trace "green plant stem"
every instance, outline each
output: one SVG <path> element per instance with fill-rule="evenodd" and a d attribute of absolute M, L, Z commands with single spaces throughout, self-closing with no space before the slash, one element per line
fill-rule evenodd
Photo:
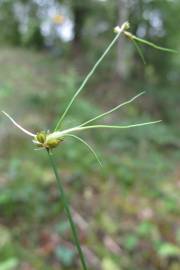
<path fill-rule="evenodd" d="M 66 196 L 65 192 L 64 191 L 63 186 L 61 182 L 60 178 L 58 174 L 56 166 L 51 152 L 47 151 L 48 152 L 49 160 L 56 178 L 57 185 L 59 189 L 60 194 L 62 199 L 65 212 L 70 224 L 72 232 L 77 249 L 79 254 L 83 269 L 84 270 L 88 270 L 82 250 L 80 244 L 77 233 L 75 224 L 74 223 L 71 213 Z"/>

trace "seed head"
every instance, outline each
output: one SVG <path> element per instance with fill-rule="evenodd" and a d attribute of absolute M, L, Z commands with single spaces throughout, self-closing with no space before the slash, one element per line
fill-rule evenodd
<path fill-rule="evenodd" d="M 46 139 L 46 133 L 45 132 L 41 132 L 36 135 L 36 140 L 40 143 L 42 144 L 45 143 Z"/>
<path fill-rule="evenodd" d="M 62 140 L 63 142 L 63 139 L 50 139 L 52 140 L 48 140 L 46 143 L 45 147 L 49 149 L 52 149 L 57 147 Z"/>
<path fill-rule="evenodd" d="M 33 143 L 37 146 L 41 148 L 50 149 L 56 148 L 59 144 L 59 143 L 63 141 L 63 138 L 50 138 L 48 137 L 49 133 L 47 132 L 43 131 L 38 133 L 37 134 L 34 138 Z"/>
<path fill-rule="evenodd" d="M 114 29 L 114 32 L 118 34 L 118 33 L 123 32 L 129 29 L 130 27 L 130 26 L 129 22 L 125 22 L 125 24 L 124 22 L 120 28 L 120 26 L 116 26 Z"/>

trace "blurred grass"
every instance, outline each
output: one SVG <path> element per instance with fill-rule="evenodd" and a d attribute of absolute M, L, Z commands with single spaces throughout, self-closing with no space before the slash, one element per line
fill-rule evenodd
<path fill-rule="evenodd" d="M 79 230 L 81 242 L 85 246 L 86 256 L 92 269 L 114 270 L 119 269 L 131 270 L 142 269 L 166 269 L 175 270 L 179 269 L 179 256 L 180 232 L 178 227 L 179 203 L 178 189 L 180 172 L 178 167 L 179 153 L 179 139 L 176 127 L 172 124 L 164 122 L 159 125 L 122 131 L 88 131 L 83 133 L 83 137 L 96 147 L 102 158 L 104 167 L 102 171 L 92 156 L 83 145 L 69 138 L 56 150 L 56 160 L 61 172 L 68 196 L 72 203 Z M 78 269 L 77 255 L 71 243 L 71 234 L 62 210 L 62 206 L 59 202 L 55 182 L 44 152 L 35 152 L 30 141 L 1 116 L 0 121 L 1 140 L 2 144 L 0 166 L 1 170 L 0 185 L 0 270 L 7 269 L 33 269 L 38 270 L 59 269 Z M 64 109 L 70 96 L 76 90 L 81 78 L 75 71 L 73 63 L 63 59 L 55 59 L 50 55 L 19 49 L 0 49 L 0 107 L 12 115 L 29 130 L 37 131 L 54 127 L 57 117 Z M 97 98 L 100 82 L 96 78 L 88 87 L 86 92 L 81 95 L 66 119 L 65 127 L 80 123 L 96 115 L 103 110 L 107 109 L 109 97 L 112 102 L 116 102 L 117 97 L 113 96 L 113 91 L 102 98 Z M 127 107 L 108 118 L 104 122 L 122 123 L 139 122 L 152 119 L 148 110 L 144 114 L 140 101 Z M 123 101 L 127 99 L 125 93 L 119 92 Z M 148 103 L 148 96 L 141 102 Z M 128 92 L 129 98 L 135 94 Z M 158 113 L 153 113 L 154 117 L 159 117 Z M 118 87 L 114 92 L 120 91 Z"/>

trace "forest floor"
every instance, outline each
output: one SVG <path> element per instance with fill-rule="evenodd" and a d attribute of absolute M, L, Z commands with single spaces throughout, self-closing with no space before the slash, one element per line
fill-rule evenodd
<path fill-rule="evenodd" d="M 86 132 L 81 136 L 97 149 L 103 162 L 102 170 L 86 148 L 78 142 L 69 139 L 63 143 L 55 153 L 56 160 L 61 177 L 72 206 L 72 211 L 78 230 L 83 249 L 90 269 L 115 270 L 178 270 L 180 266 L 179 194 L 180 182 L 178 132 L 172 128 L 171 123 L 162 123 L 158 125 L 122 131 L 100 131 Z M 15 128 L 1 114 L 0 121 L 1 156 L 0 165 L 1 169 L 0 182 L 0 270 L 33 270 L 80 269 L 77 253 L 73 244 L 70 229 L 62 208 L 55 182 L 46 154 L 42 151 L 34 151 L 31 140 L 22 134 Z M 0 107 L 14 117 L 29 130 L 37 131 L 52 128 L 57 120 L 57 115 L 63 111 L 68 100 L 79 84 L 83 76 L 78 74 L 69 62 L 60 58 L 54 58 L 48 54 L 9 48 L 0 50 Z M 78 99 L 67 118 L 64 127 L 71 126 L 90 118 L 116 104 L 118 98 L 124 101 L 136 94 L 130 86 L 124 87 L 112 78 L 106 78 L 107 84 L 99 71 L 98 79 L 94 78 L 85 91 Z M 148 94 L 103 121 L 109 123 L 130 123 L 155 120 L 162 115 L 152 97 Z"/>

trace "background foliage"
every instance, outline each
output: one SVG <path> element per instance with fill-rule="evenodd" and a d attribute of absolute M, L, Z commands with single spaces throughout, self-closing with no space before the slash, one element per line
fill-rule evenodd
<path fill-rule="evenodd" d="M 159 125 L 123 131 L 93 131 L 84 132 L 84 138 L 96 148 L 103 160 L 103 170 L 99 168 L 94 159 L 81 144 L 69 138 L 56 150 L 56 161 L 70 201 L 82 244 L 90 269 L 115 270 L 153 270 L 161 269 L 178 270 L 180 266 L 179 259 L 180 254 L 179 207 L 179 188 L 180 184 L 179 157 L 179 100 L 179 54 L 164 53 L 145 46 L 140 46 L 148 64 L 143 64 L 133 45 L 126 39 L 122 40 L 115 46 L 74 106 L 67 117 L 65 125 L 67 127 L 80 123 L 135 95 L 141 90 L 148 91 L 145 96 L 105 119 L 105 123 L 130 123 L 160 119 L 164 121 Z M 58 115 L 62 113 L 69 99 L 77 88 L 87 72 L 94 63 L 114 35 L 112 29 L 122 18 L 130 21 L 132 33 L 163 46 L 173 48 L 179 51 L 180 42 L 179 22 L 180 2 L 176 0 L 110 0 L 59 1 L 33 0 L 0 0 L 0 107 L 11 114 L 30 130 L 36 131 L 53 128 L 56 123 Z M 39 151 L 35 152 L 30 142 L 1 116 L 0 121 L 0 137 L 1 143 L 0 156 L 0 270 L 22 269 L 20 270 L 80 269 L 77 253 L 72 243 L 70 230 L 61 205 L 53 176 L 44 152 Z"/>

